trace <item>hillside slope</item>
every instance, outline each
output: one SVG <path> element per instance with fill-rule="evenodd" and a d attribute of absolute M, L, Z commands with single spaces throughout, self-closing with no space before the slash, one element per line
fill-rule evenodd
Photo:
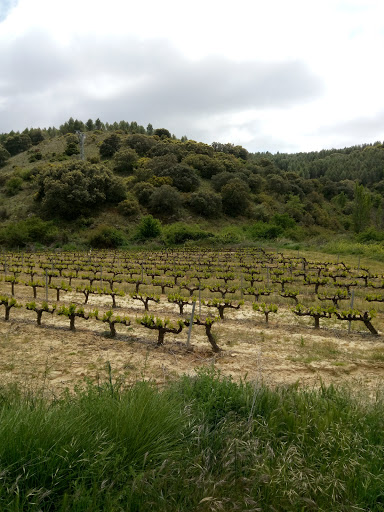
<path fill-rule="evenodd" d="M 86 125 L 74 123 L 70 120 L 58 129 L 32 129 L 0 136 L 0 216 L 1 220 L 0 243 L 8 247 L 23 247 L 36 244 L 63 246 L 73 244 L 78 246 L 117 247 L 132 242 L 154 239 L 170 244 L 200 239 L 210 244 L 238 243 L 282 238 L 296 242 L 315 237 L 328 238 L 335 233 L 364 240 L 383 240 L 384 147 L 380 144 L 329 151 L 291 155 L 249 154 L 245 148 L 231 144 L 214 143 L 210 145 L 182 138 L 178 139 L 163 128 L 155 130 L 150 125 L 145 129 L 135 124 L 98 125 L 99 129 L 89 123 L 82 146 L 77 129 L 87 129 Z"/>

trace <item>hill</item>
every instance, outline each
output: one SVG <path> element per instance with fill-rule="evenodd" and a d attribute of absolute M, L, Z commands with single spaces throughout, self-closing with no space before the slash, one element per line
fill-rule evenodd
<path fill-rule="evenodd" d="M 89 120 L 85 123 L 71 118 L 58 128 L 34 128 L 0 135 L 0 217 L 2 222 L 0 244 L 7 248 L 36 246 L 117 247 L 152 239 L 157 243 L 178 244 L 193 240 L 206 244 L 247 243 L 276 239 L 297 243 L 310 240 L 330 239 L 336 236 L 364 241 L 383 241 L 384 148 L 381 143 L 337 150 L 292 154 L 249 153 L 244 147 L 215 142 L 209 145 L 173 135 L 165 128 L 144 127 L 123 121 L 111 124 Z M 83 144 L 79 132 L 84 134 Z"/>

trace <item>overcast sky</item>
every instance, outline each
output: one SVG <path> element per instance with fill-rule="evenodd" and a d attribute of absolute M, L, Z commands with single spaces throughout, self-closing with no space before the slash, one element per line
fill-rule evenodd
<path fill-rule="evenodd" d="M 98 118 L 105 122 L 125 120 L 166 128 L 176 135 L 210 143 L 214 141 L 241 144 L 250 151 L 293 152 L 335 148 L 384 140 L 384 0 L 194 0 L 190 2 L 179 0 L 0 0 L 0 133 L 32 127 L 59 126 L 71 116 L 85 121 Z"/>

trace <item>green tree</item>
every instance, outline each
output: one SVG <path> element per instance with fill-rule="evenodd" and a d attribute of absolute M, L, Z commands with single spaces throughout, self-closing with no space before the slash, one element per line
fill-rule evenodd
<path fill-rule="evenodd" d="M 290 193 L 290 185 L 287 179 L 277 174 L 270 174 L 266 182 L 266 188 L 270 193 L 278 195 L 284 195 Z"/>
<path fill-rule="evenodd" d="M 190 209 L 195 213 L 204 217 L 216 217 L 220 215 L 222 211 L 222 199 L 220 195 L 209 192 L 201 192 L 203 191 L 191 194 L 187 202 Z"/>
<path fill-rule="evenodd" d="M 353 228 L 355 233 L 359 233 L 368 226 L 370 220 L 371 206 L 371 199 L 370 192 L 363 185 L 355 184 L 352 217 Z"/>
<path fill-rule="evenodd" d="M 177 159 L 176 155 L 172 154 L 164 154 L 166 155 L 156 156 L 150 159 L 146 162 L 145 167 L 149 168 L 155 175 L 160 176 L 164 176 L 168 175 L 169 169 L 177 165 Z"/>
<path fill-rule="evenodd" d="M 0 167 L 2 167 L 7 161 L 11 156 L 10 154 L 4 146 L 0 144 Z"/>
<path fill-rule="evenodd" d="M 305 208 L 299 197 L 295 195 L 290 195 L 288 200 L 285 205 L 285 212 L 296 221 L 300 221 L 302 218 L 305 212 Z"/>
<path fill-rule="evenodd" d="M 169 185 L 163 185 L 160 187 L 155 189 L 151 196 L 150 201 L 150 210 L 154 213 L 171 215 L 177 213 L 181 207 L 181 198 L 179 192 Z"/>
<path fill-rule="evenodd" d="M 248 180 L 247 176 L 243 172 L 238 172 L 235 174 L 231 172 L 225 171 L 220 173 L 213 176 L 211 182 L 212 186 L 216 192 L 220 192 L 225 185 L 234 179 L 242 180 L 247 188 L 248 188 L 247 182 Z"/>
<path fill-rule="evenodd" d="M 160 176 L 167 176 L 171 178 L 174 186 L 179 190 L 183 192 L 192 192 L 198 189 L 200 181 L 197 175 L 195 170 L 191 167 L 187 165 L 183 164 L 176 164 L 170 168 L 162 171 L 156 174 Z"/>
<path fill-rule="evenodd" d="M 137 216 L 140 212 L 140 206 L 138 202 L 134 197 L 131 196 L 129 197 L 118 204 L 118 209 L 119 213 L 127 217 L 132 217 Z"/>
<path fill-rule="evenodd" d="M 162 128 L 158 128 L 154 130 L 154 134 L 163 139 L 168 138 L 170 139 L 171 138 L 171 134 L 168 129 Z"/>
<path fill-rule="evenodd" d="M 95 130 L 104 130 L 105 127 L 104 122 L 103 124 L 99 118 L 97 118 L 95 122 Z"/>
<path fill-rule="evenodd" d="M 263 189 L 265 184 L 265 180 L 260 176 L 259 175 L 251 174 L 248 178 L 247 182 L 252 192 L 256 194 L 260 193 Z"/>
<path fill-rule="evenodd" d="M 77 119 L 74 122 L 74 131 L 85 131 L 85 126 L 83 122 Z"/>
<path fill-rule="evenodd" d="M 221 163 L 224 167 L 225 170 L 229 172 L 234 172 L 242 170 L 244 167 L 244 162 L 237 158 L 233 155 L 219 152 L 220 153 L 215 153 L 214 157 L 216 161 Z"/>
<path fill-rule="evenodd" d="M 216 152 L 220 152 L 233 155 L 237 158 L 240 158 L 247 161 L 249 153 L 246 149 L 239 145 L 235 146 L 234 144 L 230 143 L 222 144 L 224 143 L 213 142 L 212 145 L 213 148 Z"/>
<path fill-rule="evenodd" d="M 65 154 L 69 156 L 75 155 L 80 153 L 79 145 L 79 141 L 71 136 L 67 138 L 67 142 L 65 150 Z"/>
<path fill-rule="evenodd" d="M 36 145 L 43 141 L 45 138 L 43 133 L 41 129 L 39 128 L 35 129 L 31 129 L 29 132 L 29 136 L 31 140 L 32 144 L 32 145 Z"/>
<path fill-rule="evenodd" d="M 148 207 L 151 197 L 155 189 L 155 188 L 152 184 L 145 182 L 140 182 L 135 185 L 133 189 L 133 192 L 142 206 Z"/>
<path fill-rule="evenodd" d="M 221 190 L 222 198 L 223 209 L 225 213 L 231 216 L 236 216 L 244 214 L 247 209 L 249 205 L 249 188 L 242 180 L 235 178 L 225 185 Z"/>
<path fill-rule="evenodd" d="M 15 134 L 11 136 L 8 136 L 3 145 L 10 154 L 12 156 L 25 151 L 29 149 L 32 145 L 32 141 L 28 134 Z"/>
<path fill-rule="evenodd" d="M 135 167 L 138 161 L 139 157 L 137 153 L 134 149 L 124 148 L 119 150 L 115 153 L 113 158 L 114 164 L 114 170 L 120 173 L 128 174 L 132 174 Z"/>
<path fill-rule="evenodd" d="M 73 117 L 70 117 L 69 120 L 61 125 L 60 125 L 59 129 L 62 134 L 73 133 L 74 133 L 75 130 L 74 125 L 74 121 Z"/>
<path fill-rule="evenodd" d="M 213 176 L 223 172 L 225 168 L 223 164 L 217 160 L 207 155 L 191 153 L 184 158 L 182 163 L 190 166 L 197 170 L 202 178 L 209 179 Z"/>
<path fill-rule="evenodd" d="M 176 159 L 176 163 L 181 159 L 183 151 L 182 150 L 182 146 L 176 142 L 170 139 L 165 139 L 161 140 L 158 140 L 156 144 L 152 147 L 148 155 L 150 157 L 157 157 L 166 155 L 170 154 L 175 155 Z"/>
<path fill-rule="evenodd" d="M 113 175 L 111 171 L 104 166 L 91 164 L 87 162 L 74 161 L 70 163 L 42 170 L 37 177 L 38 187 L 38 193 L 36 199 L 40 201 L 45 211 L 51 215 L 58 216 L 68 219 L 74 219 L 81 215 L 85 215 L 107 203 L 115 204 L 125 199 L 126 193 L 122 180 Z"/>
<path fill-rule="evenodd" d="M 99 151 L 101 156 L 105 158 L 109 158 L 113 156 L 119 149 L 121 144 L 121 139 L 116 134 L 112 134 L 105 139 L 100 146 Z"/>
<path fill-rule="evenodd" d="M 88 120 L 85 124 L 86 130 L 89 131 L 93 131 L 95 129 L 95 125 L 92 119 L 88 119 Z"/>
<path fill-rule="evenodd" d="M 136 151 L 138 155 L 142 157 L 147 156 L 152 147 L 156 145 L 157 143 L 156 139 L 152 137 L 142 134 L 137 133 L 127 136 L 129 137 L 125 140 L 125 144 Z"/>

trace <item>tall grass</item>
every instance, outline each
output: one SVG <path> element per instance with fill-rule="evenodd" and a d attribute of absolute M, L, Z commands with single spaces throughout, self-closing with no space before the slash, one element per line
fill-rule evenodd
<path fill-rule="evenodd" d="M 149 383 L 140 382 L 130 387 L 108 381 L 106 385 L 90 385 L 84 390 L 51 402 L 38 395 L 26 395 L 14 388 L 2 388 L 0 395 L 0 511 L 162 511 L 166 512 L 231 510 L 302 511 L 308 510 L 339 511 L 365 510 L 379 511 L 384 509 L 384 403 L 379 393 L 374 400 L 365 395 L 355 396 L 349 390 L 330 387 L 301 390 L 293 386 L 272 389 L 260 383 L 235 382 L 212 369 L 199 370 L 196 377 L 183 377 L 161 390 Z"/>
<path fill-rule="evenodd" d="M 116 385 L 90 386 L 86 390 L 52 403 L 41 397 L 25 397 L 19 394 L 3 393 L 0 417 L 0 458 L 2 485 L 0 489 L 0 510 L 114 510 L 120 500 L 120 490 L 125 489 L 128 481 L 132 484 L 133 477 L 150 467 L 155 468 L 171 454 L 175 461 L 181 454 L 180 441 L 186 419 L 180 410 L 180 403 L 156 391 L 153 386 L 143 382 L 122 391 Z"/>
<path fill-rule="evenodd" d="M 351 255 L 360 255 L 367 258 L 374 260 L 384 262 L 384 246 L 383 242 L 376 242 L 364 243 L 355 241 L 345 240 L 337 240 L 335 241 L 329 242 L 322 247 L 322 251 L 330 254 Z"/>

